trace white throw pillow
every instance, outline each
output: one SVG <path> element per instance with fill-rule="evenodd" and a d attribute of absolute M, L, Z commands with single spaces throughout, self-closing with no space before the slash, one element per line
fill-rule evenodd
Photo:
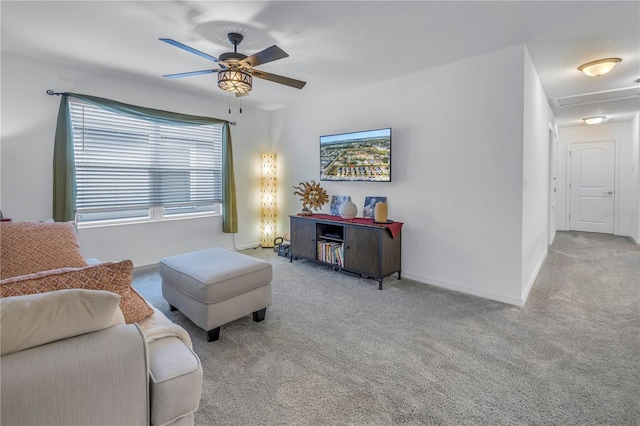
<path fill-rule="evenodd" d="M 5 355 L 66 338 L 72 337 L 118 325 L 124 324 L 124 317 L 119 307 L 120 295 L 108 291 L 77 289 L 67 289 L 43 293 L 6 297 L 0 298 L 0 322 L 1 336 L 0 345 L 1 355 Z"/>

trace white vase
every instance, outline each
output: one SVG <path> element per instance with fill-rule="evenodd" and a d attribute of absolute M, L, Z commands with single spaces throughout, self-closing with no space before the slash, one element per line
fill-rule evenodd
<path fill-rule="evenodd" d="M 354 219 L 357 213 L 357 208 L 356 204 L 351 201 L 345 201 L 340 205 L 339 212 L 341 218 L 346 219 Z"/>

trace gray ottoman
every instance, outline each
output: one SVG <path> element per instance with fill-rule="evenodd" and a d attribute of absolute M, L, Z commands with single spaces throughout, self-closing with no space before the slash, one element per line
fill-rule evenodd
<path fill-rule="evenodd" d="M 159 262 L 159 272 L 162 278 L 162 295 L 168 302 L 172 310 L 178 309 L 195 324 L 206 331 L 208 341 L 214 341 L 219 339 L 220 326 L 252 313 L 254 321 L 264 321 L 267 307 L 271 305 L 272 299 L 271 289 L 272 267 L 268 262 L 222 248 L 213 248 L 167 257 Z"/>

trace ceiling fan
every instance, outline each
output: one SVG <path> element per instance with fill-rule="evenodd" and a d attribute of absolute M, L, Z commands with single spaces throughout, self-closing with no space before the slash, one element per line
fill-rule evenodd
<path fill-rule="evenodd" d="M 231 32 L 227 35 L 229 40 L 234 47 L 234 51 L 221 54 L 219 59 L 171 39 L 163 38 L 158 39 L 164 42 L 218 63 L 220 68 L 166 75 L 162 77 L 171 78 L 177 78 L 218 72 L 218 86 L 223 90 L 234 93 L 238 96 L 246 96 L 252 88 L 252 78 L 255 77 L 300 89 L 305 86 L 306 82 L 258 70 L 253 67 L 290 56 L 276 45 L 274 45 L 248 57 L 241 53 L 237 53 L 237 46 L 243 41 L 243 35 Z"/>

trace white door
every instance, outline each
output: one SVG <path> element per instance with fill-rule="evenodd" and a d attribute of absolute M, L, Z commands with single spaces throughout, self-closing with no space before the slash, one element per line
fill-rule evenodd
<path fill-rule="evenodd" d="M 570 152 L 571 164 L 570 192 L 571 196 L 570 217 L 570 229 L 573 230 L 613 234 L 614 228 L 613 218 L 614 207 L 615 141 L 604 142 L 572 143 Z"/>

